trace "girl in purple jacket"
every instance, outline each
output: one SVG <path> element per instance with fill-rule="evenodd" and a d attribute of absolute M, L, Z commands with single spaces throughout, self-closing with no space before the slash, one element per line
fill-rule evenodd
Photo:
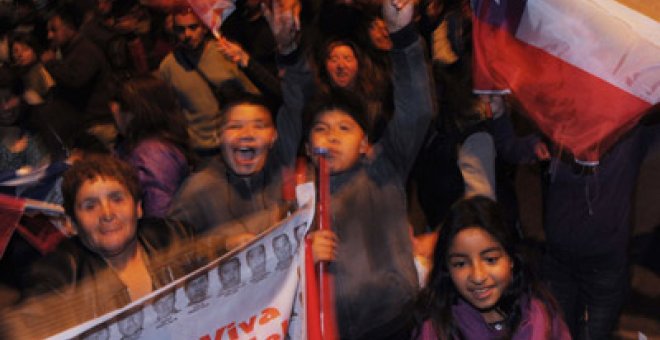
<path fill-rule="evenodd" d="M 569 332 L 560 315 L 553 298 L 536 281 L 522 252 L 518 249 L 516 240 L 507 225 L 496 203 L 488 198 L 478 196 L 457 202 L 452 208 L 443 225 L 435 249 L 434 264 L 427 287 L 422 294 L 420 301 L 422 319 L 426 320 L 418 330 L 418 339 L 570 339 Z"/>
<path fill-rule="evenodd" d="M 189 175 L 194 159 L 190 150 L 186 121 L 179 107 L 173 90 L 161 80 L 149 75 L 132 77 L 123 83 L 115 98 L 110 104 L 117 128 L 122 138 L 118 146 L 118 152 L 121 157 L 137 169 L 143 193 L 142 201 L 145 216 L 164 217 L 172 198 L 183 180 Z"/>

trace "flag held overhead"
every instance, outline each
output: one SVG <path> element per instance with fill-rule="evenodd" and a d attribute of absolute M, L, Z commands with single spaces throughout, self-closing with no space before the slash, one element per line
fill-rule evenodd
<path fill-rule="evenodd" d="M 488 0 L 476 0 L 474 4 L 474 76 L 476 93 L 500 93 L 509 91 L 530 117 L 549 138 L 568 149 L 579 159 L 595 160 L 637 123 L 645 111 L 660 101 L 660 24 L 657 20 L 660 9 L 649 7 L 632 8 L 615 0 L 587 0 L 583 1 L 557 0 L 500 1 Z"/>
<path fill-rule="evenodd" d="M 234 0 L 187 0 L 193 10 L 213 33 L 217 37 L 219 34 L 219 29 L 222 23 L 236 8 Z"/>

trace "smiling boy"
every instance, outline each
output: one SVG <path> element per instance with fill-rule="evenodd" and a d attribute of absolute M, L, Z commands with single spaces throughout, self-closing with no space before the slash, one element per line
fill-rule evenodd
<path fill-rule="evenodd" d="M 281 65 L 287 69 L 283 80 L 284 104 L 277 113 L 276 123 L 263 97 L 245 94 L 226 104 L 222 109 L 220 127 L 220 157 L 213 159 L 206 167 L 190 176 L 182 185 L 172 203 L 169 214 L 172 218 L 184 221 L 195 228 L 196 233 L 211 235 L 220 252 L 231 249 L 249 240 L 262 231 L 278 222 L 281 217 L 283 170 L 293 164 L 302 135 L 302 120 L 303 90 L 312 81 L 302 59 L 296 52 L 281 61 Z"/>

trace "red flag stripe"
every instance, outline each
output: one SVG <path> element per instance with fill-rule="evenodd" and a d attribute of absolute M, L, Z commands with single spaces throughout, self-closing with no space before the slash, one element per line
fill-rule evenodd
<path fill-rule="evenodd" d="M 554 141 L 568 148 L 576 157 L 587 160 L 595 160 L 614 143 L 617 138 L 633 127 L 650 104 L 593 75 L 549 54 L 542 50 L 522 42 L 497 24 L 490 24 L 475 18 L 474 22 L 475 48 L 475 88 L 494 90 L 510 89 L 514 96 L 543 132 Z"/>
<path fill-rule="evenodd" d="M 0 195 L 0 258 L 1 258 L 13 234 L 17 227 L 21 217 L 23 214 L 25 206 L 25 200 L 7 195 Z"/>

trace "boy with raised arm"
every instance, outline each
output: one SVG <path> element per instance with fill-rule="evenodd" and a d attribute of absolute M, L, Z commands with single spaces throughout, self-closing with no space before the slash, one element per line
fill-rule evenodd
<path fill-rule="evenodd" d="M 366 123 L 365 113 L 348 94 L 337 94 L 320 100 L 311 108 L 312 118 L 307 137 L 307 150 L 316 165 L 319 159 L 313 154 L 318 147 L 327 150 L 327 162 L 329 167 L 331 199 L 330 208 L 332 231 L 316 231 L 311 234 L 313 254 L 316 261 L 331 261 L 328 268 L 335 276 L 335 304 L 339 332 L 342 339 L 409 339 L 413 327 L 412 310 L 418 287 L 417 276 L 413 262 L 412 245 L 406 218 L 405 183 L 433 113 L 429 74 L 421 39 L 411 23 L 413 7 L 409 2 L 384 0 L 384 15 L 394 46 L 390 54 L 392 60 L 395 109 L 395 113 L 383 136 L 371 151 L 365 131 Z"/>

